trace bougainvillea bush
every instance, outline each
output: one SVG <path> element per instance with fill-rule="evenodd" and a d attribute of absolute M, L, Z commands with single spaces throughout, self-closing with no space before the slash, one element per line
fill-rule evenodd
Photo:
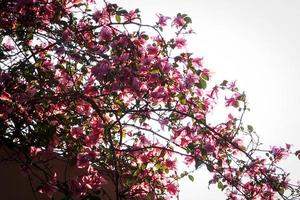
<path fill-rule="evenodd" d="M 209 184 L 216 184 L 218 188 L 226 193 L 229 199 L 299 199 L 299 187 L 290 181 L 287 173 L 278 166 L 279 161 L 287 157 L 291 152 L 289 143 L 285 147 L 275 146 L 266 150 L 261 150 L 259 140 L 252 127 L 242 123 L 243 114 L 248 110 L 246 95 L 239 91 L 234 82 L 225 81 L 215 86 L 208 84 L 211 74 L 202 64 L 202 58 L 185 51 L 187 35 L 194 33 L 190 28 L 191 20 L 185 13 L 171 18 L 158 13 L 156 22 L 152 25 L 142 24 L 139 9 L 128 11 L 116 5 L 104 1 L 98 2 L 91 0 L 0 0 L 0 138 L 1 146 L 23 155 L 10 159 L 19 165 L 21 173 L 29 178 L 33 193 L 41 193 L 50 198 L 59 194 L 65 199 L 176 199 L 179 193 L 178 181 L 187 175 L 192 182 L 194 178 L 188 171 L 182 172 L 178 171 L 178 165 L 186 165 L 190 170 L 207 169 L 212 175 Z M 48 158 L 62 160 L 74 168 L 79 172 L 61 179 L 63 169 L 55 170 Z M 227 117 L 217 123 L 210 122 L 208 116 L 222 102 Z M 163 36 L 166 30 L 175 34 L 169 38 Z M 95 3 L 103 6 L 96 10 Z"/>

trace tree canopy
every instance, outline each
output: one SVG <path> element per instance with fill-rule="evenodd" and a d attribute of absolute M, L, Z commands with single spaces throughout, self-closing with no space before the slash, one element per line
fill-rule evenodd
<path fill-rule="evenodd" d="M 59 193 L 65 199 L 176 199 L 179 193 L 178 181 L 186 175 L 193 182 L 192 170 L 206 169 L 213 175 L 208 184 L 216 184 L 218 188 L 226 193 L 229 199 L 292 199 L 299 198 L 299 186 L 288 179 L 290 175 L 277 165 L 291 153 L 290 143 L 283 147 L 277 146 L 265 150 L 261 149 L 259 139 L 252 126 L 243 124 L 243 115 L 248 111 L 246 94 L 237 88 L 235 82 L 226 81 L 214 86 L 209 84 L 211 73 L 202 63 L 202 58 L 195 56 L 184 48 L 187 44 L 186 36 L 194 33 L 190 27 L 192 20 L 188 15 L 179 13 L 175 18 L 157 14 L 157 20 L 153 25 L 143 24 L 139 10 L 127 10 L 114 4 L 103 1 L 96 3 L 104 6 L 100 9 L 96 9 L 94 0 L 0 0 L 0 144 L 24 156 L 11 159 L 20 166 L 23 174 L 36 182 L 31 185 L 33 192 L 43 193 L 50 198 Z M 62 160 L 81 171 L 68 177 L 51 166 L 51 162 L 48 158 Z M 217 123 L 210 122 L 208 117 L 212 112 L 218 112 L 218 104 L 223 104 L 227 117 Z M 191 171 L 178 172 L 178 162 L 187 166 Z M 166 31 L 172 31 L 173 37 L 163 36 Z"/>

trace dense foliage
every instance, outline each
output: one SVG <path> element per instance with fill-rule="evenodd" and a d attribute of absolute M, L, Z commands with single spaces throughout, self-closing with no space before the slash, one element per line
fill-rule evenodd
<path fill-rule="evenodd" d="M 206 169 L 213 174 L 209 184 L 215 184 L 228 195 L 228 199 L 291 199 L 299 197 L 299 186 L 290 184 L 287 173 L 276 165 L 290 153 L 290 144 L 283 147 L 273 147 L 269 150 L 260 150 L 258 138 L 250 125 L 243 125 L 242 120 L 244 113 L 248 110 L 246 96 L 238 90 L 234 82 L 225 81 L 218 85 L 211 87 L 207 86 L 211 74 L 202 64 L 202 58 L 195 57 L 185 49 L 187 35 L 194 33 L 190 28 L 191 20 L 186 14 L 179 14 L 173 18 L 158 14 L 157 24 L 147 25 L 142 23 L 139 10 L 128 11 L 115 4 L 104 2 L 96 2 L 104 8 L 96 8 L 92 0 L 0 0 L 0 141 L 2 145 L 24 155 L 13 160 L 22 167 L 22 173 L 34 180 L 33 191 L 43 193 L 50 198 L 59 193 L 66 199 L 173 199 L 178 195 L 178 179 L 187 176 L 193 181 L 194 177 L 188 172 L 178 172 L 177 167 L 179 160 L 191 169 Z M 80 170 L 78 174 L 62 179 L 63 174 L 51 167 L 49 159 L 61 159 Z M 218 103 L 223 102 L 227 118 L 218 123 L 209 122 L 208 117 Z M 173 38 L 162 37 L 165 29 L 171 30 L 174 34 Z M 225 97 L 224 102 L 218 99 Z M 107 190 L 107 184 L 112 190 Z"/>

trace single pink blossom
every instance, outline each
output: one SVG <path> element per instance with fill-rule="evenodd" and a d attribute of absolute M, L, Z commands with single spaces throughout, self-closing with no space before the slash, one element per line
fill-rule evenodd
<path fill-rule="evenodd" d="M 126 14 L 125 19 L 128 21 L 126 22 L 131 22 L 136 19 L 138 18 L 137 12 L 134 10 L 130 10 L 132 11 L 129 11 L 127 15 Z"/>
<path fill-rule="evenodd" d="M 287 158 L 289 154 L 287 149 L 280 147 L 273 146 L 271 150 L 271 154 L 272 153 L 274 157 L 274 161 L 277 161 Z"/>
<path fill-rule="evenodd" d="M 159 122 L 161 126 L 162 130 L 164 130 L 165 126 L 168 125 L 169 121 L 169 119 L 165 118 L 160 120 L 159 121 Z"/>
<path fill-rule="evenodd" d="M 236 93 L 234 94 L 229 98 L 225 97 L 226 103 L 225 101 L 225 106 L 228 107 L 230 106 L 237 107 L 239 106 L 238 98 L 240 97 L 240 94 Z"/>
<path fill-rule="evenodd" d="M 110 41 L 112 38 L 112 29 L 109 27 L 105 26 L 101 29 L 100 34 L 100 39 L 103 41 Z"/>
<path fill-rule="evenodd" d="M 192 60 L 192 64 L 197 67 L 202 67 L 203 65 L 202 66 L 203 58 L 193 58 Z"/>
<path fill-rule="evenodd" d="M 186 39 L 182 38 L 176 38 L 175 41 L 175 46 L 180 49 L 186 46 Z"/>
<path fill-rule="evenodd" d="M 236 81 L 233 81 L 228 84 L 228 88 L 232 90 L 236 89 Z"/>
<path fill-rule="evenodd" d="M 176 17 L 175 18 L 173 21 L 172 25 L 175 25 L 176 28 L 179 28 L 185 25 L 185 21 L 183 17 L 179 15 Z"/>
<path fill-rule="evenodd" d="M 169 194 L 174 195 L 176 195 L 179 191 L 177 186 L 173 183 L 168 183 L 166 186 L 166 188 Z"/>
<path fill-rule="evenodd" d="M 170 170 L 175 170 L 176 168 L 176 160 L 173 160 L 167 159 L 165 162 L 166 167 Z"/>
<path fill-rule="evenodd" d="M 158 24 L 161 28 L 162 27 L 167 25 L 167 20 L 172 19 L 170 17 L 162 15 L 163 14 L 157 14 L 158 19 L 159 18 Z"/>
<path fill-rule="evenodd" d="M 158 47 L 154 46 L 149 44 L 148 46 L 147 44 L 147 50 L 150 55 L 156 55 L 160 52 L 159 51 Z"/>
<path fill-rule="evenodd" d="M 15 44 L 14 46 L 13 41 L 9 36 L 8 38 L 7 36 L 3 38 L 3 48 L 4 46 L 5 50 L 10 51 L 15 49 Z"/>
<path fill-rule="evenodd" d="M 31 146 L 30 149 L 29 153 L 32 157 L 38 155 L 38 153 L 42 151 L 42 149 L 37 147 Z"/>
<path fill-rule="evenodd" d="M 0 100 L 10 102 L 12 102 L 12 98 L 10 94 L 8 92 L 4 91 L 0 94 Z"/>
<path fill-rule="evenodd" d="M 196 83 L 200 80 L 199 79 L 198 75 L 194 74 L 191 70 L 188 70 L 187 75 L 185 79 L 185 82 L 186 88 L 190 88 L 191 87 Z"/>

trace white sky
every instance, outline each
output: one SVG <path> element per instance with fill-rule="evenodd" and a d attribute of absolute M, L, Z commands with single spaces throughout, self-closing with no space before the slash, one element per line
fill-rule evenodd
<path fill-rule="evenodd" d="M 179 12 L 188 14 L 193 20 L 193 29 L 197 33 L 189 42 L 188 49 L 197 55 L 204 57 L 206 67 L 214 72 L 215 80 L 237 80 L 238 86 L 246 92 L 251 109 L 246 118 L 246 122 L 254 126 L 262 141 L 268 147 L 273 144 L 283 145 L 288 142 L 294 144 L 294 150 L 300 149 L 299 129 L 300 119 L 299 115 L 300 109 L 300 0 L 179 0 L 175 1 L 159 0 L 120 0 L 116 2 L 124 8 L 131 9 L 139 8 L 142 12 L 142 19 L 146 22 L 152 24 L 157 20 L 156 13 L 173 16 Z M 185 181 L 181 182 L 181 200 L 194 200 L 203 199 L 208 200 L 225 199 L 223 194 L 214 186 L 207 190 L 208 174 L 201 171 L 195 174 L 195 182 Z M 300 161 L 294 158 L 287 160 L 284 166 L 292 172 L 294 178 L 300 179 Z"/>

